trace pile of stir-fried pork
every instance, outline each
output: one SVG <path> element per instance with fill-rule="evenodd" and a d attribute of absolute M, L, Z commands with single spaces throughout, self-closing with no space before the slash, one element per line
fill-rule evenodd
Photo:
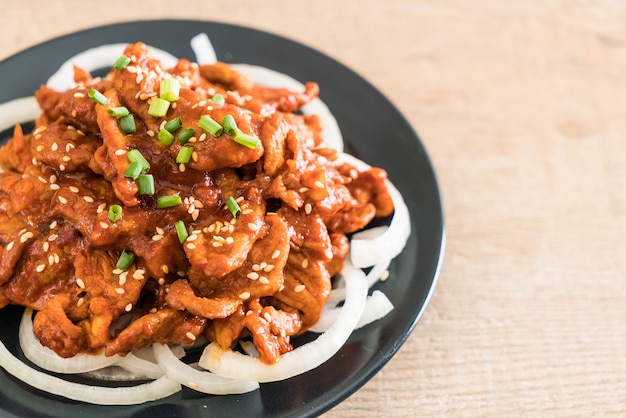
<path fill-rule="evenodd" d="M 273 363 L 292 348 L 289 338 L 304 331 L 316 321 L 331 289 L 331 277 L 341 269 L 349 248 L 347 234 L 363 228 L 376 216 L 389 216 L 394 209 L 384 183 L 387 174 L 378 168 L 361 173 L 348 164 L 333 164 L 337 152 L 325 147 L 317 117 L 293 113 L 318 95 L 317 85 L 309 82 L 304 93 L 259 87 L 223 63 L 201 66 L 182 59 L 173 69 L 165 70 L 140 43 L 128 46 L 124 54 L 131 60 L 123 69 L 113 69 L 106 78 L 96 79 L 76 67 L 77 88 L 61 93 L 42 86 L 35 94 L 43 111 L 32 133 L 24 134 L 18 125 L 13 138 L 0 151 L 0 264 L 0 305 L 17 304 L 35 309 L 34 330 L 40 341 L 63 357 L 104 349 L 107 355 L 122 354 L 157 342 L 190 343 L 202 336 L 229 348 L 242 338 L 251 338 L 265 363 Z M 197 124 L 205 114 L 218 122 L 230 114 L 240 131 L 260 140 L 255 147 L 241 145 L 224 131 L 215 137 Z M 194 149 L 188 162 L 175 162 L 182 145 L 177 138 L 169 145 L 158 139 L 164 123 L 177 118 L 194 132 L 185 145 Z M 170 76 L 179 80 L 181 89 L 163 118 L 148 114 L 151 101 L 158 97 L 161 80 Z M 131 163 L 128 152 L 136 148 L 147 161 L 155 184 L 152 192 L 139 191 L 137 180 L 126 174 Z M 118 116 L 111 116 L 109 109 L 124 106 L 134 118 L 136 131 L 123 134 Z M 180 196 L 180 205 L 157 207 L 158 196 Z M 116 266 L 123 251 L 136 256 L 130 266 Z M 99 105 L 87 94 L 94 88 L 104 95 L 107 101 Z M 113 205 L 122 207 L 120 219 L 109 217 Z M 235 213 L 224 203 L 232 196 L 239 207 Z M 186 230 L 181 238 L 174 225 L 181 220 Z M 224 104 L 211 99 L 217 95 L 225 99 Z"/>

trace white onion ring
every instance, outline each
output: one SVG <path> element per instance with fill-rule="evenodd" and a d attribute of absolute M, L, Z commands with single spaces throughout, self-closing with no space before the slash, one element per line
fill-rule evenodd
<path fill-rule="evenodd" d="M 217 62 L 217 58 L 216 53 L 212 44 L 208 36 L 204 33 L 201 33 L 192 37 L 190 43 L 191 47 L 196 57 L 196 62 L 201 65 L 213 64 Z"/>
<path fill-rule="evenodd" d="M 380 280 L 385 271 L 390 267 L 391 259 L 385 260 L 373 266 L 371 270 L 366 275 L 368 284 L 368 288 L 370 288 L 376 283 Z M 328 298 L 325 305 L 328 307 L 333 307 L 337 304 L 345 299 L 345 284 L 339 280 L 335 280 L 341 285 L 333 289 L 332 289 Z"/>
<path fill-rule="evenodd" d="M 102 405 L 127 405 L 138 404 L 163 398 L 181 390 L 180 384 L 165 377 L 156 380 L 152 382 L 130 387 L 120 387 L 116 388 L 86 385 L 67 381 L 57 377 L 36 370 L 30 367 L 11 354 L 4 344 L 0 341 L 0 364 L 8 373 L 27 384 L 33 387 L 52 394 L 79 401 Z"/>
<path fill-rule="evenodd" d="M 361 317 L 355 328 L 358 329 L 386 316 L 390 312 L 393 310 L 394 306 L 384 293 L 376 289 L 367 299 L 365 308 Z M 334 308 L 325 308 L 323 309 L 319 320 L 308 331 L 320 333 L 325 332 L 336 320 L 341 311 L 341 307 L 336 307 Z"/>
<path fill-rule="evenodd" d="M 74 87 L 73 74 L 74 76 L 73 66 L 76 66 L 86 71 L 91 72 L 104 67 L 111 67 L 117 58 L 121 56 L 128 45 L 120 43 L 104 45 L 88 49 L 71 57 L 65 61 L 55 73 L 46 82 L 47 86 L 58 91 L 65 91 Z M 170 68 L 176 65 L 178 59 L 168 52 L 154 47 L 148 46 L 148 50 L 154 58 L 160 60 L 163 68 Z"/>
<path fill-rule="evenodd" d="M 131 353 L 129 353 L 116 363 L 116 365 L 137 376 L 140 376 L 151 379 L 156 379 L 165 375 L 165 373 L 159 365 L 148 360 L 143 359 Z"/>
<path fill-rule="evenodd" d="M 326 332 L 313 341 L 284 354 L 276 364 L 268 365 L 255 358 L 229 350 L 225 350 L 215 343 L 209 344 L 205 349 L 199 361 L 200 366 L 218 375 L 261 382 L 279 381 L 298 375 L 315 368 L 327 361 L 342 347 L 352 332 L 363 312 L 368 290 L 364 273 L 347 262 L 341 274 L 345 276 L 346 284 L 346 300 L 337 319 Z"/>
<path fill-rule="evenodd" d="M 234 69 L 250 78 L 255 84 L 266 87 L 273 88 L 284 88 L 296 92 L 304 92 L 305 86 L 300 82 L 287 75 L 268 68 L 249 64 L 230 64 Z M 327 146 L 336 150 L 342 151 L 344 146 L 341 132 L 336 119 L 327 106 L 321 99 L 315 98 L 300 109 L 304 115 L 315 114 L 320 118 L 322 126 L 322 135 Z"/>
<path fill-rule="evenodd" d="M 235 380 L 225 377 L 218 376 L 207 371 L 203 371 L 197 370 L 177 359 L 166 344 L 154 343 L 153 348 L 154 354 L 160 366 L 169 378 L 179 383 L 197 391 L 210 394 L 233 394 L 246 393 L 258 389 L 258 382 L 242 380 Z"/>
<path fill-rule="evenodd" d="M 33 121 L 40 115 L 41 110 L 34 96 L 15 99 L 0 105 L 0 132 L 12 128 L 17 124 L 19 124 Z"/>
<path fill-rule="evenodd" d="M 58 355 L 51 349 L 42 345 L 35 335 L 33 330 L 32 313 L 31 309 L 26 309 L 22 317 L 19 330 L 19 341 L 25 356 L 32 362 L 43 369 L 59 373 L 70 374 L 89 372 L 113 365 L 119 361 L 121 357 L 117 355 L 106 357 L 103 353 L 99 355 L 85 354 L 78 354 L 70 358 L 63 358 Z"/>

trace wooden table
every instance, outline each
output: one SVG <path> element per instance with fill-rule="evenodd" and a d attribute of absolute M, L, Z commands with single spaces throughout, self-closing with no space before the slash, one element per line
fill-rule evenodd
<path fill-rule="evenodd" d="M 297 1 L 205 1 L 111 0 L 87 7 L 88 2 L 75 0 L 56 1 L 4 1 L 0 11 L 3 23 L 0 59 L 48 38 L 93 26 L 133 19 L 173 17 L 210 19 L 260 28 L 301 41 L 332 56 L 365 76 L 397 105 L 419 132 L 438 170 L 445 203 L 448 234 L 446 257 L 438 288 L 421 322 L 396 356 L 377 376 L 342 404 L 328 412 L 327 417 L 452 416 L 578 416 L 626 414 L 626 104 L 626 4 L 621 0 L 587 2 L 564 0 L 477 0 Z"/>

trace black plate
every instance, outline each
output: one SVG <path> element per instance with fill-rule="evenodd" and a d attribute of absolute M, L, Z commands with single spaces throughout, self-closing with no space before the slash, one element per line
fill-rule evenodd
<path fill-rule="evenodd" d="M 37 45 L 0 62 L 0 103 L 19 97 L 30 96 L 68 58 L 88 48 L 104 44 L 141 41 L 170 52 L 177 57 L 195 59 L 189 44 L 190 37 L 202 32 L 208 33 L 220 60 L 227 62 L 243 62 L 265 66 L 288 74 L 301 81 L 317 81 L 321 89 L 321 97 L 337 118 L 349 151 L 369 163 L 386 169 L 391 179 L 404 196 L 411 214 L 412 233 L 405 249 L 391 264 L 389 280 L 378 285 L 395 305 L 394 311 L 384 319 L 355 332 L 337 355 L 315 370 L 282 382 L 261 385 L 261 389 L 245 395 L 207 396 L 187 389 L 166 399 L 135 406 L 103 407 L 71 401 L 35 390 L 0 370 L 0 416 L 76 416 L 105 417 L 124 416 L 141 417 L 164 416 L 178 417 L 259 416 L 313 416 L 323 413 L 352 394 L 376 374 L 397 351 L 416 325 L 432 293 L 441 265 L 445 236 L 441 198 L 433 168 L 419 138 L 398 110 L 376 89 L 356 73 L 330 58 L 306 46 L 278 36 L 248 28 L 213 22 L 173 20 L 125 23 L 95 28 L 65 36 Z M 15 355 L 21 355 L 17 340 L 19 309 L 7 308 L 0 312 L 0 338 Z"/>

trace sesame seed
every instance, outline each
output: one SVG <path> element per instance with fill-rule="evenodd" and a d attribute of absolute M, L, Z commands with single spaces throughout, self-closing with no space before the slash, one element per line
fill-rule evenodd
<path fill-rule="evenodd" d="M 62 161 L 66 162 L 70 162 L 71 161 L 71 157 L 70 157 L 66 155 L 62 157 Z"/>
<path fill-rule="evenodd" d="M 299 193 L 304 193 L 308 191 L 310 189 L 307 187 L 302 187 L 299 189 Z"/>
<path fill-rule="evenodd" d="M 137 73 L 137 68 L 134 66 L 127 66 L 126 69 L 128 72 L 133 73 Z"/>
<path fill-rule="evenodd" d="M 99 213 L 103 212 L 107 205 L 106 203 L 102 203 L 98 206 L 97 211 L 97 213 Z"/>
<path fill-rule="evenodd" d="M 129 272 L 123 272 L 123 273 L 119 275 L 118 285 L 121 286 L 122 286 L 126 283 L 127 279 L 127 273 Z"/>
<path fill-rule="evenodd" d="M 53 183 L 48 187 L 52 190 L 56 190 L 55 191 L 60 189 L 60 186 L 58 184 L 54 183 Z"/>
<path fill-rule="evenodd" d="M 158 283 L 160 286 L 164 285 L 165 281 L 165 279 L 164 278 L 160 278 L 158 279 Z"/>
<path fill-rule="evenodd" d="M 54 257 L 52 254 L 48 256 L 48 264 L 50 265 L 54 264 Z"/>
<path fill-rule="evenodd" d="M 102 229 L 108 229 L 109 227 L 109 226 L 106 222 L 102 221 L 99 224 Z"/>
<path fill-rule="evenodd" d="M 247 277 L 252 280 L 258 280 L 259 278 L 259 274 L 255 272 L 251 272 L 247 274 Z"/>
<path fill-rule="evenodd" d="M 50 183 L 56 183 L 57 179 L 56 175 L 51 175 L 49 179 Z"/>
<path fill-rule="evenodd" d="M 192 333 L 191 332 L 187 332 L 186 335 L 187 338 L 193 341 L 197 340 L 196 339 L 196 336 Z"/>
<path fill-rule="evenodd" d="M 282 330 L 281 328 L 280 335 L 282 338 L 286 338 L 286 332 L 283 328 Z"/>
<path fill-rule="evenodd" d="M 251 214 L 249 213 L 253 213 L 253 209 L 249 208 L 245 208 L 247 209 L 243 209 L 241 213 L 244 215 Z"/>
<path fill-rule="evenodd" d="M 358 178 L 359 174 L 357 170 L 353 168 L 354 169 L 350 169 L 349 174 L 350 176 L 353 180 Z"/>
<path fill-rule="evenodd" d="M 193 241 L 197 240 L 198 236 L 196 234 L 192 234 L 187 237 L 187 241 Z"/>
<path fill-rule="evenodd" d="M 118 268 L 116 268 L 112 270 L 112 273 L 116 275 L 118 275 L 124 272 L 125 271 Z"/>
<path fill-rule="evenodd" d="M 206 227 L 206 231 L 203 230 L 203 232 L 208 233 L 212 233 L 214 232 L 216 228 L 216 224 L 211 224 L 210 226 Z"/>
<path fill-rule="evenodd" d="M 84 281 L 82 279 L 78 278 L 77 277 L 76 282 L 77 286 L 82 289 L 86 288 L 85 287 Z"/>
<path fill-rule="evenodd" d="M 52 151 L 56 151 L 58 150 L 58 146 L 57 142 L 53 142 L 51 145 L 51 149 Z"/>
<path fill-rule="evenodd" d="M 267 322 L 271 322 L 272 321 L 271 314 L 270 316 L 269 312 L 265 312 L 263 315 L 263 317 Z"/>
<path fill-rule="evenodd" d="M 38 161 L 37 160 L 34 156 L 31 161 L 33 165 L 37 165 L 38 163 Z"/>
<path fill-rule="evenodd" d="M 305 258 L 305 259 L 302 260 L 301 265 L 303 269 L 306 269 L 307 268 L 309 264 L 309 260 Z"/>
<path fill-rule="evenodd" d="M 274 265 L 270 264 L 268 264 L 264 269 L 265 272 L 271 272 L 275 267 Z"/>
<path fill-rule="evenodd" d="M 262 269 L 261 268 L 259 264 L 254 264 L 253 263 L 252 268 L 254 271 L 258 271 Z"/>
<path fill-rule="evenodd" d="M 329 249 L 326 249 L 325 254 L 326 258 L 331 259 L 333 258 L 333 253 L 331 248 L 327 248 Z"/>
<path fill-rule="evenodd" d="M 10 251 L 13 247 L 14 246 L 14 242 L 12 240 L 11 243 L 10 241 L 8 245 L 7 243 L 6 250 L 6 251 Z"/>
<path fill-rule="evenodd" d="M 56 220 L 54 221 L 52 221 L 49 226 L 49 229 L 55 229 L 57 227 L 58 223 Z"/>
<path fill-rule="evenodd" d="M 121 156 L 126 154 L 127 152 L 128 151 L 121 149 L 117 149 L 119 150 L 116 150 L 114 154 L 117 156 Z"/>
<path fill-rule="evenodd" d="M 196 248 L 195 244 L 192 243 L 188 243 L 187 246 L 187 248 L 192 250 Z"/>
<path fill-rule="evenodd" d="M 144 78 L 144 77 L 143 73 L 138 73 L 136 77 L 136 84 L 140 84 L 140 83 Z"/>
<path fill-rule="evenodd" d="M 195 209 L 196 208 L 192 205 L 194 204 L 190 202 L 191 204 L 187 211 L 188 214 L 192 214 Z"/>
<path fill-rule="evenodd" d="M 54 255 L 54 260 L 55 264 L 58 264 L 60 262 L 60 258 L 58 254 L 56 252 Z"/>
<path fill-rule="evenodd" d="M 220 236 L 213 236 L 213 240 L 217 241 L 218 242 L 224 243 L 225 241 L 224 237 Z"/>
<path fill-rule="evenodd" d="M 155 313 L 157 312 L 157 308 L 156 307 L 151 309 L 150 309 L 149 313 Z"/>
<path fill-rule="evenodd" d="M 206 133 L 203 133 L 199 136 L 198 141 L 201 142 L 205 141 L 206 137 Z"/>
<path fill-rule="evenodd" d="M 194 221 L 198 219 L 199 215 L 199 210 L 197 209 L 195 209 L 191 215 L 192 215 L 192 218 Z"/>
<path fill-rule="evenodd" d="M 249 292 L 241 292 L 243 293 L 239 294 L 239 298 L 244 300 L 249 299 L 251 295 L 250 294 Z"/>
<path fill-rule="evenodd" d="M 261 268 L 259 269 L 264 269 L 267 265 L 267 263 L 265 262 L 261 262 L 259 266 Z"/>
<path fill-rule="evenodd" d="M 37 140 L 41 139 L 42 135 L 41 134 L 37 134 L 36 136 L 35 134 L 35 139 Z"/>
<path fill-rule="evenodd" d="M 58 237 L 58 235 L 56 234 L 52 234 L 48 237 L 48 241 L 52 242 L 56 240 Z"/>
<path fill-rule="evenodd" d="M 181 277 L 184 277 L 185 276 L 185 272 L 183 271 L 177 271 L 177 275 Z"/>
<path fill-rule="evenodd" d="M 125 307 L 125 311 L 128 312 L 130 312 L 132 309 L 132 303 L 128 303 Z"/>
<path fill-rule="evenodd" d="M 82 298 L 79 298 L 76 304 L 77 307 L 79 307 L 83 305 L 84 303 L 84 298 L 80 297 Z"/>
<path fill-rule="evenodd" d="M 90 196 L 83 196 L 83 198 L 86 202 L 91 203 L 95 202 L 94 201 L 94 199 Z"/>
<path fill-rule="evenodd" d="M 212 244 L 212 246 L 217 248 L 218 247 L 222 247 L 223 245 L 223 243 L 218 241 L 213 241 Z M 194 247 L 195 249 L 195 246 Z"/>
<path fill-rule="evenodd" d="M 61 171 L 65 171 L 65 166 L 64 164 L 60 164 L 59 166 L 59 170 Z"/>
<path fill-rule="evenodd" d="M 155 136 L 155 132 L 151 130 L 148 130 L 146 133 L 148 136 L 153 137 Z"/>
<path fill-rule="evenodd" d="M 146 100 L 150 97 L 148 95 L 144 93 L 138 92 L 138 98 L 141 100 Z"/>
<path fill-rule="evenodd" d="M 121 295 L 125 293 L 125 290 L 122 288 L 115 288 L 115 291 L 116 293 Z"/>
<path fill-rule="evenodd" d="M 324 183 L 318 180 L 319 181 L 315 181 L 314 186 L 318 188 L 323 188 L 325 187 Z"/>
<path fill-rule="evenodd" d="M 199 158 L 199 155 L 197 151 L 193 151 L 191 157 L 194 162 L 197 162 Z"/>
<path fill-rule="evenodd" d="M 234 238 L 230 236 L 226 238 L 225 242 L 228 244 L 233 244 L 234 242 Z"/>
<path fill-rule="evenodd" d="M 258 226 L 254 223 L 248 223 L 248 228 L 252 231 L 256 232 L 258 230 Z"/>
<path fill-rule="evenodd" d="M 79 188 L 75 186 L 70 186 L 69 189 L 72 193 L 77 193 L 79 192 Z"/>
<path fill-rule="evenodd" d="M 156 234 L 152 236 L 152 240 L 155 241 L 159 241 L 163 239 L 164 237 L 165 236 L 158 234 Z"/>
<path fill-rule="evenodd" d="M 27 228 L 23 228 L 18 232 L 18 236 L 20 236 L 24 234 L 26 231 L 27 233 Z"/>
<path fill-rule="evenodd" d="M 20 243 L 24 243 L 34 236 L 33 232 L 27 231 L 29 232 L 24 233 L 20 238 Z"/>
<path fill-rule="evenodd" d="M 49 250 L 49 242 L 45 241 L 42 246 L 43 247 L 43 251 L 46 252 Z M 7 247 L 8 249 L 8 246 Z"/>
<path fill-rule="evenodd" d="M 78 98 L 83 98 L 85 97 L 84 93 L 79 92 L 75 92 L 73 95 L 73 97 Z"/>
<path fill-rule="evenodd" d="M 184 173 L 186 169 L 185 164 L 181 163 L 179 165 L 179 170 L 182 174 L 183 171 Z"/>
<path fill-rule="evenodd" d="M 75 148 L 75 145 L 71 143 L 67 143 L 65 148 L 66 152 L 70 152 L 71 150 Z"/>
<path fill-rule="evenodd" d="M 43 145 L 39 145 L 36 147 L 36 151 L 38 152 L 42 152 L 43 151 L 45 147 Z"/>
<path fill-rule="evenodd" d="M 312 205 L 310 203 L 306 203 L 304 207 L 305 212 L 307 215 L 311 213 L 312 209 Z"/>
<path fill-rule="evenodd" d="M 284 290 L 285 286 L 283 285 L 280 286 L 278 291 L 281 292 Z"/>
<path fill-rule="evenodd" d="M 163 264 L 161 267 L 161 270 L 166 274 L 170 273 L 169 272 L 169 267 L 167 265 Z"/>
<path fill-rule="evenodd" d="M 189 138 L 188 141 L 188 142 L 192 143 L 196 143 L 197 141 L 197 137 L 193 136 Z"/>
<path fill-rule="evenodd" d="M 267 277 L 263 276 L 262 275 L 259 279 L 259 282 L 263 284 L 269 284 L 269 279 Z"/>
<path fill-rule="evenodd" d="M 137 269 L 133 274 L 133 279 L 138 280 L 143 280 L 144 278 L 145 270 L 143 269 Z"/>
<path fill-rule="evenodd" d="M 271 258 L 274 259 L 278 258 L 280 256 L 281 252 L 280 250 L 275 250 L 272 255 Z"/>
<path fill-rule="evenodd" d="M 45 184 L 47 184 L 47 180 L 44 178 L 40 176 L 39 175 L 38 180 L 41 182 Z"/>
<path fill-rule="evenodd" d="M 36 267 L 36 271 L 40 273 L 41 271 L 42 273 L 46 266 L 45 264 L 40 264 Z"/>

